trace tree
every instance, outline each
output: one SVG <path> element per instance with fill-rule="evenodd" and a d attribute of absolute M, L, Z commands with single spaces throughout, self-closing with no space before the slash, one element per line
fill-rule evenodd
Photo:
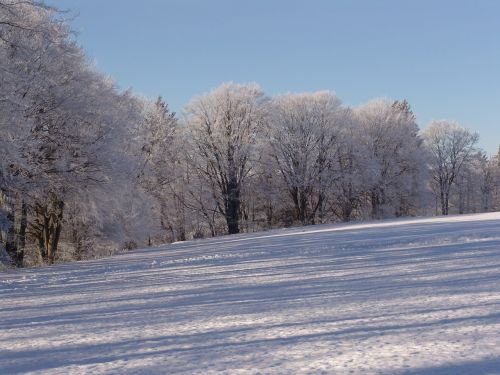
<path fill-rule="evenodd" d="M 314 223 L 318 212 L 321 220 L 328 190 L 334 180 L 333 165 L 334 155 L 337 151 L 339 130 L 342 125 L 342 121 L 340 101 L 335 95 L 329 92 L 319 92 L 310 94 L 289 94 L 280 96 L 273 99 L 270 126 L 269 139 L 271 143 L 271 152 L 275 163 L 275 167 L 281 177 L 289 196 L 293 203 L 295 214 L 295 219 L 303 224 Z"/>
<path fill-rule="evenodd" d="M 27 240 L 35 244 L 39 257 L 49 264 L 58 260 L 60 239 L 65 235 L 64 226 L 68 223 L 64 212 L 71 212 L 71 220 L 73 228 L 85 223 L 82 196 L 88 203 L 88 209 L 98 197 L 97 186 L 104 186 L 117 169 L 126 169 L 125 164 L 114 165 L 123 153 L 123 143 L 118 150 L 113 144 L 116 136 L 127 132 L 128 124 L 137 119 L 136 100 L 127 93 L 118 93 L 112 81 L 102 75 L 86 62 L 85 55 L 72 39 L 70 30 L 64 20 L 57 18 L 55 10 L 32 1 L 0 1 L 0 171 L 0 226 L 1 238 L 12 260 L 20 267 L 24 262 L 24 247 Z M 131 138 L 119 136 L 119 139 Z M 75 206 L 80 209 L 78 215 Z"/>
<path fill-rule="evenodd" d="M 253 168 L 257 138 L 261 135 L 264 123 L 264 104 L 266 99 L 261 89 L 256 85 L 242 85 L 231 83 L 227 83 L 220 86 L 209 93 L 199 97 L 195 97 L 185 108 L 185 122 L 187 127 L 188 139 L 192 145 L 190 152 L 190 162 L 197 174 L 210 190 L 214 201 L 216 212 L 225 218 L 229 235 L 240 232 L 240 215 L 243 187 Z"/>
<path fill-rule="evenodd" d="M 139 177 L 141 185 L 147 193 L 153 196 L 158 204 L 158 214 L 162 228 L 168 232 L 168 241 L 182 241 L 186 239 L 186 216 L 185 187 L 186 177 L 184 172 L 186 164 L 183 158 L 177 120 L 174 112 L 170 112 L 168 106 L 160 96 L 154 103 L 145 102 L 145 118 L 137 130 L 137 136 L 142 145 L 141 150 L 143 163 Z"/>
<path fill-rule="evenodd" d="M 22 265 L 24 256 L 24 245 L 26 241 L 26 234 L 28 209 L 26 199 L 27 182 L 33 176 L 27 167 L 26 156 L 23 151 L 23 141 L 29 137 L 33 128 L 32 123 L 28 118 L 34 96 L 43 81 L 50 81 L 53 77 L 45 74 L 47 58 L 57 59 L 55 51 L 61 48 L 61 43 L 68 35 L 68 31 L 64 24 L 52 18 L 55 10 L 32 1 L 2 1 L 0 3 L 0 66 L 2 74 L 0 74 L 0 188 L 6 220 L 5 224 L 7 235 L 5 241 L 7 251 L 16 265 Z M 16 217 L 19 212 L 20 218 Z"/>
<path fill-rule="evenodd" d="M 336 176 L 331 194 L 331 209 L 335 217 L 340 219 L 345 222 L 350 221 L 362 205 L 366 190 L 364 182 L 364 157 L 366 154 L 363 149 L 363 145 L 360 141 L 359 133 L 360 135 L 359 123 L 354 119 L 352 110 L 348 110 L 344 115 L 346 126 L 343 126 L 339 134 L 338 151 L 335 158 L 335 166 Z"/>
<path fill-rule="evenodd" d="M 478 141 L 478 134 L 462 128 L 456 123 L 443 120 L 431 122 L 423 134 L 426 146 L 430 154 L 430 168 L 433 180 L 436 184 L 439 197 L 442 215 L 448 215 L 449 209 L 450 191 L 457 177 L 475 150 L 475 146 Z"/>
<path fill-rule="evenodd" d="M 495 200 L 494 196 L 496 187 L 495 174 L 495 163 L 494 158 L 488 158 L 485 153 L 480 151 L 471 154 L 470 158 L 462 167 L 455 180 L 450 196 L 450 205 L 457 207 L 459 214 L 475 212 L 486 212 L 494 210 L 495 206 Z"/>
<path fill-rule="evenodd" d="M 363 172 L 364 183 L 366 187 L 371 208 L 371 217 L 377 219 L 393 215 L 397 216 L 408 215 L 410 211 L 409 209 L 414 203 L 415 195 L 424 165 L 420 138 L 418 134 L 419 130 L 412 112 L 406 102 L 391 102 L 383 100 L 374 100 L 356 110 L 357 118 L 360 124 L 360 131 L 359 138 L 362 145 L 361 149 L 364 153 Z"/>

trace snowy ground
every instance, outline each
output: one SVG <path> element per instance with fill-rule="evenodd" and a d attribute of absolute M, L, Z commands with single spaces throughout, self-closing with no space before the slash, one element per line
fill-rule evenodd
<path fill-rule="evenodd" d="M 316 374 L 500 374 L 500 213 L 456 217 L 383 222 L 361 225 L 321 226 L 174 244 L 158 249 L 142 250 L 108 259 L 0 274 L 0 374 L 40 373 L 53 374 L 100 373 L 113 374 L 307 373 Z"/>

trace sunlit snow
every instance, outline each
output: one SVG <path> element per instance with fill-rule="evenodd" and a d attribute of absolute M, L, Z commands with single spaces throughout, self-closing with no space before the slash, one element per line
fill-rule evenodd
<path fill-rule="evenodd" d="M 429 219 L 399 220 L 364 224 L 318 226 L 194 241 L 137 251 L 107 259 L 0 273 L 0 374 L 40 373 L 53 374 L 103 373 L 126 374 L 294 373 L 331 374 L 500 374 L 500 213 Z"/>

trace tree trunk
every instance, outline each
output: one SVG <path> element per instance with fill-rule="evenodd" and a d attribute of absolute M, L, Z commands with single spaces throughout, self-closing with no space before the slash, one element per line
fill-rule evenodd
<path fill-rule="evenodd" d="M 5 242 L 5 249 L 11 260 L 16 266 L 18 266 L 17 259 L 17 245 L 15 227 L 15 215 L 14 208 L 10 204 L 7 208 L 7 213 L 6 217 L 7 221 L 7 230 Z"/>
<path fill-rule="evenodd" d="M 239 227 L 239 222 L 238 218 L 239 214 L 239 202 L 235 201 L 236 200 L 232 200 L 228 202 L 228 211 L 226 216 L 226 220 L 228 228 L 228 233 L 231 234 L 236 234 L 240 232 Z"/>
<path fill-rule="evenodd" d="M 300 220 L 301 216 L 300 204 L 299 199 L 299 195 L 298 188 L 296 187 L 294 187 L 290 189 L 290 193 L 293 201 L 294 202 L 295 214 L 295 220 Z"/>
<path fill-rule="evenodd" d="M 23 261 L 24 237 L 20 250 L 19 234 L 16 230 L 16 202 L 7 190 L 2 190 L 2 194 L 4 197 L 5 208 L 7 223 L 5 243 L 5 249 L 12 263 L 17 267 L 22 267 Z M 21 214 L 25 217 L 26 207 L 23 202 Z M 21 229 L 23 226 L 23 218 L 21 218 Z"/>
<path fill-rule="evenodd" d="M 50 252 L 51 254 L 50 263 L 53 264 L 56 258 L 59 240 L 62 229 L 62 225 L 61 221 L 58 221 L 55 226 L 54 230 L 52 234 L 50 244 L 51 248 Z"/>
<path fill-rule="evenodd" d="M 22 199 L 21 208 L 20 228 L 19 231 L 19 248 L 25 249 L 26 240 L 27 222 L 28 224 L 27 217 L 27 205 L 24 199 Z"/>
<path fill-rule="evenodd" d="M 445 197 L 445 193 L 443 188 L 441 188 L 440 195 L 441 211 L 442 215 L 447 215 L 447 207 Z"/>
<path fill-rule="evenodd" d="M 316 223 L 316 215 L 318 212 L 318 217 L 320 225 L 321 224 L 323 224 L 324 214 L 324 204 L 325 198 L 323 193 L 319 193 L 318 196 L 318 200 L 314 208 L 311 212 L 309 216 L 309 222 L 313 225 L 317 224 Z"/>
<path fill-rule="evenodd" d="M 241 204 L 240 197 L 240 193 L 238 184 L 234 181 L 229 181 L 227 190 L 228 192 L 226 207 L 226 220 L 229 234 L 236 234 L 240 232 L 239 223 L 240 210 Z"/>
<path fill-rule="evenodd" d="M 64 208 L 64 202 L 55 196 L 52 196 L 49 204 L 37 204 L 35 209 L 37 214 L 36 224 L 34 227 L 34 232 L 38 239 L 41 258 L 47 263 L 52 264 L 56 261 L 58 246 L 62 229 L 62 223 Z"/>
<path fill-rule="evenodd" d="M 50 217 L 47 212 L 44 212 L 43 223 L 43 237 L 44 255 L 44 260 L 49 263 L 52 258 L 50 243 L 50 236 L 51 232 L 50 223 Z"/>
<path fill-rule="evenodd" d="M 441 209 L 442 215 L 448 215 L 449 211 L 449 192 L 442 190 L 440 194 L 441 204 Z"/>
<path fill-rule="evenodd" d="M 342 212 L 342 221 L 344 222 L 348 222 L 351 220 L 352 210 L 352 205 L 349 203 L 351 202 L 347 202 L 341 205 L 343 206 L 341 208 Z"/>
<path fill-rule="evenodd" d="M 303 225 L 305 225 L 307 220 L 306 214 L 307 208 L 307 200 L 306 195 L 303 191 L 300 195 L 300 201 L 299 199 L 300 209 L 300 220 Z"/>
<path fill-rule="evenodd" d="M 22 198 L 21 205 L 21 214 L 17 245 L 17 250 L 15 262 L 17 267 L 22 267 L 24 259 L 24 253 L 26 241 L 27 219 L 27 207 L 26 202 Z"/>
<path fill-rule="evenodd" d="M 177 240 L 180 241 L 186 241 L 186 233 L 185 226 L 181 225 L 179 225 L 177 232 L 178 233 Z"/>
<path fill-rule="evenodd" d="M 372 219 L 379 219 L 380 217 L 380 198 L 378 192 L 374 190 L 372 190 L 371 195 L 371 215 Z"/>
<path fill-rule="evenodd" d="M 274 211 L 273 213 L 273 207 L 272 203 L 268 203 L 266 206 L 266 221 L 268 229 L 272 228 L 273 220 Z"/>

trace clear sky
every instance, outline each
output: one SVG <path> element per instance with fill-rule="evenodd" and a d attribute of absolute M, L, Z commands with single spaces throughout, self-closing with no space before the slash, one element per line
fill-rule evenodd
<path fill-rule="evenodd" d="M 223 82 L 257 82 L 270 95 L 287 92 L 332 90 L 348 105 L 358 105 L 377 97 L 409 100 L 423 129 L 431 119 L 449 119 L 481 134 L 480 145 L 489 153 L 495 152 L 500 144 L 500 1 L 492 0 L 322 0 L 51 0 L 46 2 L 77 15 L 71 23 L 79 33 L 77 39 L 102 71 L 113 77 L 122 88 L 130 88 L 149 97 L 162 95 L 173 110 L 180 111 L 192 96 L 206 92 Z"/>

